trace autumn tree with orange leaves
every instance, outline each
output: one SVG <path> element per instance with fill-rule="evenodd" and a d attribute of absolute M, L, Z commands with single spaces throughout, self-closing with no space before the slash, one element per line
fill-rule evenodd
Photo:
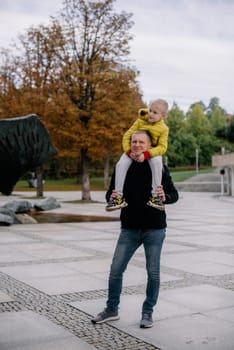
<path fill-rule="evenodd" d="M 117 14 L 113 8 L 114 0 L 95 1 L 77 0 L 65 0 L 61 11 L 56 18 L 52 18 L 50 26 L 31 27 L 26 33 L 20 37 L 20 50 L 17 56 L 5 52 L 5 62 L 0 73 L 0 117 L 17 116 L 33 113 L 38 113 L 48 129 L 54 143 L 59 150 L 59 156 L 76 156 L 81 165 L 82 183 L 82 199 L 90 201 L 90 160 L 102 160 L 108 169 L 108 161 L 113 154 L 120 155 L 122 134 L 137 116 L 137 110 L 142 104 L 141 96 L 136 79 L 137 75 L 136 71 L 125 61 L 129 54 L 129 43 L 132 38 L 130 32 L 132 26 L 131 15 L 124 12 Z"/>

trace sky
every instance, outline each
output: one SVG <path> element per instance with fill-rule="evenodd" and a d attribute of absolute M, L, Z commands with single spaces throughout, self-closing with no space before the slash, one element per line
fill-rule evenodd
<path fill-rule="evenodd" d="M 138 80 L 143 96 L 143 100 L 147 103 L 156 98 L 162 98 L 168 100 L 170 108 L 175 101 L 179 107 L 186 112 L 192 103 L 202 101 L 207 105 L 212 97 L 218 97 L 220 106 L 228 113 L 234 114 L 234 0 L 116 0 L 114 6 L 117 12 L 125 11 L 133 14 L 134 27 L 130 30 L 134 37 L 131 43 L 131 61 L 140 73 Z M 26 29 L 33 25 L 48 24 L 52 15 L 62 8 L 62 0 L 0 0 L 0 47 L 8 48 L 12 40 L 16 40 L 19 34 L 23 34 Z"/>

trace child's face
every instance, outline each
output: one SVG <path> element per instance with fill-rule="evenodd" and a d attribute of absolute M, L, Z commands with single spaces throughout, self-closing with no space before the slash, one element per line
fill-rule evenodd
<path fill-rule="evenodd" d="M 163 111 L 162 106 L 156 102 L 157 103 L 152 103 L 149 108 L 148 117 L 149 122 L 154 123 L 159 121 L 165 117 L 165 111 Z"/>

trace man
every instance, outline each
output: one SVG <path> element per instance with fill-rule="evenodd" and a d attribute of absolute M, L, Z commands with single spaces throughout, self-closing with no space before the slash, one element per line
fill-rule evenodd
<path fill-rule="evenodd" d="M 149 134 L 145 131 L 140 130 L 133 133 L 131 139 L 131 156 L 133 161 L 127 173 L 123 192 L 128 205 L 121 210 L 120 221 L 121 219 L 121 231 L 114 254 L 110 270 L 109 281 L 108 298 L 105 309 L 91 320 L 94 324 L 119 319 L 118 309 L 122 287 L 122 282 L 123 274 L 131 258 L 140 245 L 143 244 L 146 258 L 146 266 L 148 278 L 146 289 L 146 297 L 142 306 L 142 315 L 140 323 L 140 328 L 148 328 L 153 326 L 153 318 L 152 320 L 153 309 L 157 302 L 160 284 L 160 259 L 161 251 L 166 231 L 166 215 L 165 211 L 156 210 L 146 204 L 151 193 L 151 186 L 152 176 L 150 167 L 147 160 L 144 159 L 144 153 L 150 149 L 151 143 Z M 178 199 L 178 193 L 172 181 L 167 167 L 163 166 L 162 184 L 156 188 L 156 192 L 164 204 L 175 203 Z M 114 188 L 115 178 L 115 171 L 111 180 L 110 187 L 106 195 L 107 201 L 119 195 Z"/>
<path fill-rule="evenodd" d="M 150 149 L 144 153 L 144 159 L 148 159 L 152 174 L 152 193 L 147 204 L 157 209 L 166 210 L 160 198 L 155 193 L 157 186 L 161 184 L 163 162 L 162 161 L 162 155 L 166 152 L 168 145 L 168 127 L 164 121 L 166 117 L 168 109 L 168 102 L 162 99 L 153 100 L 149 105 L 149 109 L 140 109 L 138 112 L 138 117 L 129 129 L 123 134 L 122 144 L 124 152 L 116 165 L 115 180 L 115 189 L 118 193 L 118 196 L 107 203 L 106 210 L 109 211 L 120 209 L 128 205 L 123 195 L 123 188 L 127 172 L 132 162 L 131 149 L 131 135 L 138 130 L 144 130 L 148 132 L 151 138 L 152 143 Z"/>

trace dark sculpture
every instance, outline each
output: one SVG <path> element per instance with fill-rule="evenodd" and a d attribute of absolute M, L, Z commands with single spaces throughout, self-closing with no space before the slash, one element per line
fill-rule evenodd
<path fill-rule="evenodd" d="M 58 152 L 52 144 L 47 130 L 37 115 L 30 115 L 17 118 L 5 119 L 0 119 L 0 192 L 5 195 L 10 195 L 12 192 L 15 185 L 21 176 L 26 172 L 35 170 L 39 166 L 46 162 Z"/>

